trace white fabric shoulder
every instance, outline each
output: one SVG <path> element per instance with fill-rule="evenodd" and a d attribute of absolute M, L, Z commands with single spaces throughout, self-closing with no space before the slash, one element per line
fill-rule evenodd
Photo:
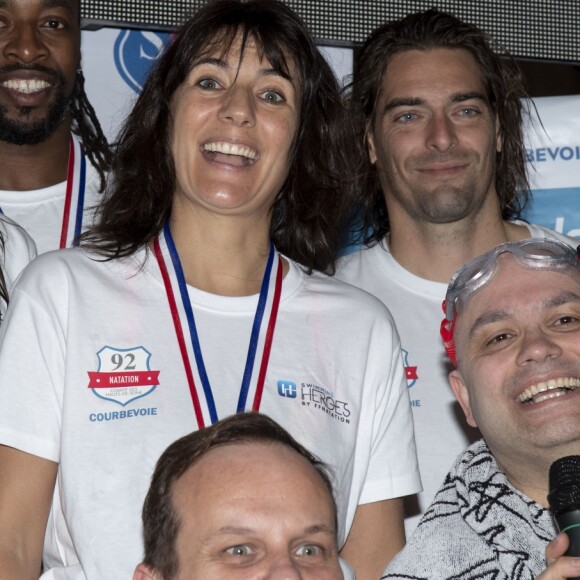
<path fill-rule="evenodd" d="M 312 279 L 312 283 L 316 288 L 317 284 L 345 297 L 345 302 L 353 306 L 353 314 L 362 310 L 374 317 L 386 315 L 393 326 L 395 325 L 392 315 L 387 306 L 378 298 L 373 294 L 358 286 L 349 282 L 337 274 L 331 277 L 317 272 L 308 277 Z"/>
<path fill-rule="evenodd" d="M 22 226 L 33 239 L 39 254 L 59 248 L 67 186 L 67 180 L 43 188 L 24 191 L 0 190 L 0 205 L 1 211 Z M 82 232 L 94 222 L 96 208 L 101 201 L 102 197 L 99 191 L 101 182 L 100 175 L 87 157 L 83 206 Z M 75 192 L 70 220 L 72 233 L 74 221 L 74 210 L 79 193 Z M 80 141 L 78 137 L 73 134 L 72 138 L 77 145 Z"/>
<path fill-rule="evenodd" d="M 580 240 L 567 236 L 559 232 L 537 224 L 530 224 L 521 220 L 514 220 L 514 223 L 526 227 L 530 233 L 530 237 L 537 238 L 552 238 L 563 242 L 575 248 L 580 244 Z"/>
<path fill-rule="evenodd" d="M 336 277 L 348 283 L 364 289 L 374 295 L 381 297 L 385 291 L 385 283 L 391 288 L 395 287 L 403 289 L 405 293 L 411 293 L 431 301 L 436 297 L 436 301 L 440 301 L 439 297 L 445 295 L 446 284 L 425 279 L 415 275 L 406 269 L 397 262 L 390 252 L 387 240 L 383 240 L 370 247 L 365 247 L 358 251 L 340 258 L 337 264 L 337 270 Z"/>

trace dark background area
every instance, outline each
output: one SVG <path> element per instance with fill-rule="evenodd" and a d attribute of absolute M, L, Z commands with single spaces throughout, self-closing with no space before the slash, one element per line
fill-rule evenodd
<path fill-rule="evenodd" d="M 524 60 L 521 59 L 516 61 L 524 74 L 526 81 L 526 87 L 528 92 L 531 97 L 551 96 L 580 94 L 580 65 L 576 65 L 561 63 Z M 580 37 L 580 26 L 577 33 Z"/>
<path fill-rule="evenodd" d="M 435 7 L 476 25 L 489 33 L 496 43 L 498 52 L 506 51 L 516 58 L 527 80 L 527 90 L 532 97 L 580 94 L 580 0 L 283 0 L 301 16 L 322 45 L 344 46 L 357 49 L 372 30 L 388 20 L 397 19 L 411 13 Z M 84 27 L 91 28 L 109 26 L 156 30 L 171 30 L 208 0 L 80 0 Z"/>

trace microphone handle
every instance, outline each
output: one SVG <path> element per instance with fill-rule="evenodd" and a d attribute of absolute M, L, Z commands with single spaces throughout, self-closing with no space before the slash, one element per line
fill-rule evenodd
<path fill-rule="evenodd" d="M 560 531 L 567 533 L 569 540 L 569 547 L 565 555 L 567 556 L 580 557 L 580 510 L 575 510 L 570 512 L 560 514 L 556 518 Z M 571 578 L 568 580 L 580 580 L 580 576 L 579 577 Z"/>

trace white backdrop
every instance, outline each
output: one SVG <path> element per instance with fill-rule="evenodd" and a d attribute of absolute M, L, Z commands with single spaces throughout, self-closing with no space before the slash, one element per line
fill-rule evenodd
<path fill-rule="evenodd" d="M 531 221 L 542 224 L 573 237 L 580 237 L 580 95 L 568 97 L 550 97 L 535 99 L 535 104 L 543 125 L 539 124 L 538 117 L 533 118 L 527 129 L 528 142 L 526 148 L 530 180 L 533 188 L 534 202 L 526 217 Z"/>
<path fill-rule="evenodd" d="M 543 128 L 536 117 L 528 126 L 526 151 L 533 191 L 534 203 L 525 216 L 529 221 L 547 226 L 560 232 L 580 238 L 580 95 L 569 97 L 553 97 L 536 99 L 535 104 L 542 121 Z M 109 139 L 114 141 L 117 130 L 139 91 L 149 69 L 170 37 L 166 34 L 144 31 L 112 29 L 104 29 L 97 31 L 83 31 L 83 65 L 87 82 L 87 92 Z M 323 47 L 322 49 L 341 80 L 352 72 L 352 50 Z"/>

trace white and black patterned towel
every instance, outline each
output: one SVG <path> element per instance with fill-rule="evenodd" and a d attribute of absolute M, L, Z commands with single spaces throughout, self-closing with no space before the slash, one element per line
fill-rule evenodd
<path fill-rule="evenodd" d="M 484 441 L 480 440 L 471 446 L 457 460 L 406 547 L 387 568 L 382 579 L 445 580 L 533 580 L 546 568 L 544 551 L 547 543 L 557 535 L 555 523 L 550 512 L 515 489 L 498 466 Z"/>

